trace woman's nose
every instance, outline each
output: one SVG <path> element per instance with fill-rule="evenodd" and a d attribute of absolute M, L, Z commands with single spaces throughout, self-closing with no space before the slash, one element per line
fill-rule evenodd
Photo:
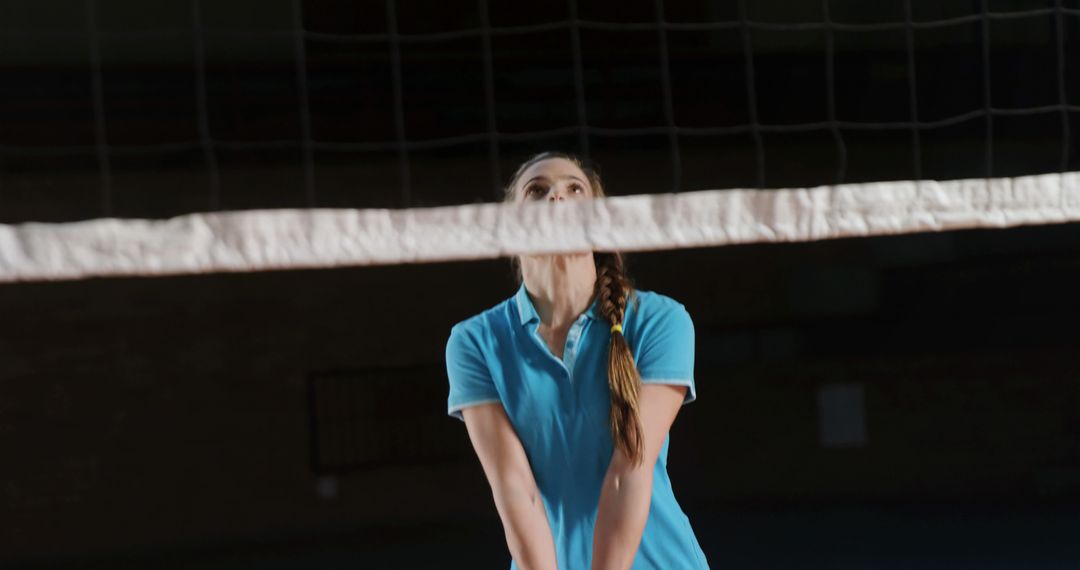
<path fill-rule="evenodd" d="M 548 196 L 548 200 L 553 202 L 558 201 L 565 201 L 565 196 L 562 191 L 556 189 L 552 189 Z"/>

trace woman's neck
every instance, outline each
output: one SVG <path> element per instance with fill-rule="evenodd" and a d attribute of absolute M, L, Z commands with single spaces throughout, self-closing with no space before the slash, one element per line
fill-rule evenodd
<path fill-rule="evenodd" d="M 588 309 L 594 293 L 596 281 L 596 268 L 593 256 L 591 252 L 583 254 L 540 256 L 521 256 L 520 261 L 523 281 L 543 324 L 548 327 L 557 328 L 567 325 Z"/>

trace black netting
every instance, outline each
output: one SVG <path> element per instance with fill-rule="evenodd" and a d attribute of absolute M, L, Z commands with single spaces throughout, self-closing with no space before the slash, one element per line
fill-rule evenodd
<path fill-rule="evenodd" d="M 649 152 L 654 192 L 748 185 L 762 187 L 867 181 L 875 177 L 938 178 L 1011 175 L 1077 168 L 1070 124 L 1080 110 L 1079 65 L 1074 57 L 1080 9 L 1063 0 L 1011 12 L 983 0 L 964 13 L 953 6 L 916 6 L 910 1 L 878 10 L 823 1 L 786 14 L 764 13 L 744 0 L 722 9 L 654 1 L 649 9 L 636 5 L 602 20 L 594 6 L 584 11 L 576 1 L 532 19 L 485 0 L 447 3 L 437 15 L 400 1 L 352 3 L 271 3 L 252 21 L 223 16 L 221 5 L 192 0 L 187 12 L 160 12 L 157 18 L 118 17 L 106 3 L 84 2 L 85 11 L 36 23 L 9 7 L 9 22 L 30 21 L 34 26 L 0 28 L 9 51 L 10 80 L 4 90 L 6 123 L 0 146 L 5 183 L 4 222 L 44 218 L 19 202 L 20 173 L 31 171 L 85 171 L 89 159 L 99 180 L 96 210 L 77 216 L 158 215 L 257 206 L 421 206 L 494 199 L 514 163 L 530 152 L 555 147 L 616 164 L 635 164 L 635 153 Z M 204 174 L 184 198 L 162 198 L 171 207 L 133 207 L 126 186 L 137 173 L 184 171 L 183 164 Z M 449 160 L 480 166 L 467 187 L 432 189 Z M 352 193 L 319 171 L 364 163 L 371 179 L 355 173 L 358 188 Z M 48 45 L 81 43 L 86 56 L 77 62 L 50 62 Z M 705 165 L 724 162 L 718 153 L 753 157 L 751 177 L 740 166 L 709 174 Z M 230 199 L 228 189 L 261 185 L 260 177 L 292 187 Z M 245 165 L 261 161 L 282 175 L 245 173 Z M 33 52 L 41 65 L 14 64 L 19 51 Z M 1011 158 L 1019 150 L 1037 148 L 1043 157 Z M 966 158 L 959 166 L 942 152 Z"/>

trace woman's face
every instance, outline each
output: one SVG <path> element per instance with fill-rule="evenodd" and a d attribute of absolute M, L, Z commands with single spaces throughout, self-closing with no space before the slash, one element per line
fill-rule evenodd
<path fill-rule="evenodd" d="M 583 171 L 571 161 L 560 158 L 552 158 L 540 161 L 526 169 L 516 182 L 514 190 L 515 202 L 536 201 L 549 201 L 554 202 L 579 199 L 589 199 L 595 197 L 594 191 Z"/>

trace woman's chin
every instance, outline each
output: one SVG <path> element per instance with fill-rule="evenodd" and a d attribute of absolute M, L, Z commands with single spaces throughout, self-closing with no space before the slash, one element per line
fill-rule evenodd
<path fill-rule="evenodd" d="M 526 255 L 521 257 L 524 259 L 535 262 L 544 262 L 548 263 L 560 261 L 577 261 L 592 256 L 593 251 L 585 251 L 583 252 L 574 252 L 554 254 Z"/>

